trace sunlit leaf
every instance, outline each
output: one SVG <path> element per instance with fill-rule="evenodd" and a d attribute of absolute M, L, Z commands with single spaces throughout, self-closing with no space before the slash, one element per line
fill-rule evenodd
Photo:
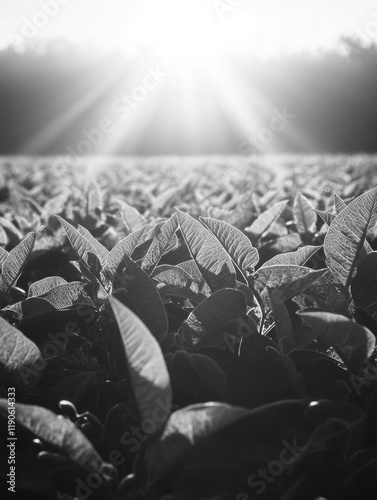
<path fill-rule="evenodd" d="M 260 270 L 261 269 L 278 265 L 284 265 L 288 266 L 291 265 L 298 266 L 302 266 L 314 255 L 323 247 L 319 246 L 313 246 L 309 245 L 304 247 L 300 248 L 296 251 L 278 255 L 274 257 L 261 266 Z"/>
<path fill-rule="evenodd" d="M 206 229 L 200 223 L 190 216 L 176 209 L 176 211 L 183 236 L 188 248 L 200 271 L 208 285 L 213 292 L 222 288 L 235 288 L 236 278 L 234 267 L 232 262 L 229 256 L 215 236 Z"/>
<path fill-rule="evenodd" d="M 56 276 L 51 276 L 53 277 L 48 277 L 41 280 L 37 281 L 30 285 L 28 292 L 28 297 L 36 297 L 42 295 L 58 285 L 62 285 L 68 283 L 63 278 Z"/>
<path fill-rule="evenodd" d="M 96 238 L 94 238 L 92 234 L 85 228 L 78 224 L 77 231 L 89 241 L 95 249 L 96 250 L 96 254 L 99 258 L 99 259 L 102 265 L 105 261 L 109 252 Z"/>
<path fill-rule="evenodd" d="M 294 220 L 295 220 L 298 232 L 302 235 L 313 235 L 316 231 L 317 215 L 314 207 L 311 203 L 306 197 L 301 194 L 298 194 L 295 199 L 293 209 Z"/>
<path fill-rule="evenodd" d="M 163 426 L 169 416 L 172 402 L 172 394 L 169 376 L 161 350 L 157 341 L 142 321 L 129 309 L 111 296 L 110 301 L 119 329 L 125 351 L 129 371 L 135 396 L 142 421 L 150 420 L 154 423 L 152 433 L 155 432 Z M 146 427 L 145 432 L 149 433 Z"/>
<path fill-rule="evenodd" d="M 91 215 L 103 210 L 103 198 L 102 191 L 97 181 L 92 177 L 87 184 L 85 189 L 86 193 L 86 213 Z"/>
<path fill-rule="evenodd" d="M 8 253 L 4 248 L 0 246 L 0 268 L 2 268 L 2 266 L 6 259 L 8 255 Z"/>
<path fill-rule="evenodd" d="M 157 233 L 154 238 L 149 248 L 147 253 L 142 262 L 142 267 L 149 275 L 158 263 L 162 256 L 170 250 L 170 249 L 175 247 L 177 240 L 175 236 L 175 242 L 173 238 L 178 227 L 177 217 L 174 215 L 165 223 Z M 171 242 L 174 242 L 172 247 Z"/>
<path fill-rule="evenodd" d="M 71 307 L 78 304 L 85 305 L 93 305 L 92 301 L 85 291 L 83 283 L 79 282 L 72 282 L 59 285 L 51 289 L 44 294 L 39 296 L 39 298 L 42 298 L 51 304 L 54 308 L 58 309 L 63 309 Z"/>
<path fill-rule="evenodd" d="M 10 251 L 2 266 L 2 278 L 7 287 L 11 288 L 10 287 L 14 285 L 23 269 L 30 254 L 33 248 L 35 242 L 36 236 L 36 232 L 32 232 L 25 236 L 25 237 L 14 249 Z"/>
<path fill-rule="evenodd" d="M 377 221 L 377 188 L 376 188 L 360 196 L 353 201 L 333 220 L 325 238 L 324 247 L 327 265 L 339 281 L 348 288 L 354 275 L 358 263 L 360 259 L 372 250 L 366 241 L 366 237 L 369 230 Z"/>
<path fill-rule="evenodd" d="M 139 213 L 137 209 L 131 206 L 123 200 L 116 200 L 119 206 L 120 213 L 129 233 L 131 233 L 139 229 L 146 224 L 145 218 Z"/>
<path fill-rule="evenodd" d="M 253 243 L 257 242 L 265 236 L 266 236 L 274 224 L 279 218 L 287 206 L 289 200 L 285 200 L 277 203 L 260 215 L 253 223 L 250 227 L 245 228 L 245 232 L 249 234 L 251 238 Z"/>
<path fill-rule="evenodd" d="M 330 226 L 336 215 L 327 211 L 316 210 L 316 213 L 320 216 L 327 226 Z"/>
<path fill-rule="evenodd" d="M 335 193 L 334 196 L 334 203 L 336 214 L 337 215 L 339 215 L 347 206 L 345 202 Z"/>
<path fill-rule="evenodd" d="M 238 229 L 224 222 L 210 218 L 202 218 L 200 220 L 216 237 L 232 259 L 244 275 L 247 275 L 253 272 L 259 260 L 259 255 L 257 249 L 253 247 L 249 239 Z"/>
<path fill-rule="evenodd" d="M 23 238 L 23 235 L 21 231 L 10 221 L 4 217 L 0 217 L 0 224 L 6 233 L 8 237 L 11 244 L 15 245 L 19 243 Z"/>
<path fill-rule="evenodd" d="M 54 215 L 59 221 L 64 229 L 67 235 L 68 239 L 80 261 L 89 269 L 91 273 L 98 278 L 100 277 L 100 272 L 102 267 L 96 249 L 89 240 L 70 224 L 58 215 Z"/>
<path fill-rule="evenodd" d="M 104 267 L 104 271 L 106 274 L 113 275 L 116 271 L 122 260 L 124 255 L 131 257 L 137 247 L 143 244 L 147 241 L 153 238 L 156 233 L 159 232 L 164 223 L 164 222 L 156 224 L 148 224 L 135 231 L 126 237 L 113 247 L 107 257 Z"/>
<path fill-rule="evenodd" d="M 0 341 L 1 345 L 0 354 L 0 367 L 4 370 L 10 381 L 19 387 L 25 388 L 36 384 L 43 373 L 45 362 L 41 353 L 36 345 L 21 332 L 6 321 L 0 317 Z"/>

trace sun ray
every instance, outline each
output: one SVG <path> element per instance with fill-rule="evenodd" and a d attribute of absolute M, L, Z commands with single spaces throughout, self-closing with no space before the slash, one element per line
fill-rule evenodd
<path fill-rule="evenodd" d="M 79 99 L 73 100 L 74 104 L 63 113 L 59 115 L 42 130 L 40 131 L 25 144 L 22 147 L 21 152 L 26 151 L 31 154 L 43 151 L 58 138 L 61 133 L 66 130 L 87 110 L 96 105 L 101 96 L 106 95 L 114 84 L 114 81 L 118 80 L 120 76 L 119 68 L 114 67 L 112 71 L 104 78 L 100 80 L 91 88 L 88 86 L 85 93 L 77 88 Z M 74 144 L 71 145 L 67 144 L 69 146 L 74 147 Z M 75 91 L 74 87 L 70 92 Z"/>

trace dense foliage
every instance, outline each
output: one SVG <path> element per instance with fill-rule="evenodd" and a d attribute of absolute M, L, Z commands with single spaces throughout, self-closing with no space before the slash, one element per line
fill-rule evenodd
<path fill-rule="evenodd" d="M 226 159 L 109 161 L 67 165 L 63 159 L 2 159 L 0 186 L 0 341 L 0 407 L 2 435 L 7 435 L 7 389 L 16 388 L 17 473 L 15 498 L 150 499 L 234 499 L 263 498 L 283 500 L 368 498 L 377 472 L 377 250 L 377 186 L 374 158 L 303 158 L 298 162 L 286 157 L 279 166 L 267 161 Z M 6 453 L 4 445 L 1 460 L 2 489 L 8 494 Z"/>

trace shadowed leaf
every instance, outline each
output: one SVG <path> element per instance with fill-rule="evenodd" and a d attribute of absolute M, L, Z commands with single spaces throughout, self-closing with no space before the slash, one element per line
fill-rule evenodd
<path fill-rule="evenodd" d="M 224 289 L 216 292 L 209 297 L 195 308 L 194 310 L 184 322 L 182 327 L 183 335 L 190 340 L 193 345 L 195 345 L 208 334 L 216 330 L 217 328 L 231 320 L 235 320 L 240 316 L 246 314 L 246 299 L 244 294 L 238 290 L 228 289 Z"/>
<path fill-rule="evenodd" d="M 364 310 L 375 319 L 377 319 L 377 252 L 371 252 L 361 260 L 357 267 L 357 273 L 352 282 L 351 289 L 353 298 L 355 302 L 356 306 Z"/>
<path fill-rule="evenodd" d="M 105 465 L 109 467 L 102 459 L 91 443 L 71 420 L 57 415 L 49 410 L 41 407 L 24 404 L 16 404 L 16 424 L 24 427 L 30 431 L 38 438 L 50 445 L 56 447 L 59 451 L 67 456 L 77 464 L 89 471 L 93 472 L 102 473 Z M 0 400 L 0 413 L 3 417 L 7 416 L 7 400 Z"/>
<path fill-rule="evenodd" d="M 367 360 L 372 354 L 376 345 L 376 337 L 366 328 L 341 315 L 328 312 L 314 311 L 305 311 L 298 313 L 305 323 L 309 325 L 314 331 L 317 336 L 321 336 L 324 341 L 335 350 L 338 355 L 351 370 L 355 372 L 359 371 Z"/>
<path fill-rule="evenodd" d="M 158 341 L 162 341 L 166 336 L 168 329 L 168 320 L 164 306 L 158 291 L 155 286 L 151 278 L 129 257 L 125 254 L 113 277 L 113 293 L 120 292 L 125 295 L 131 304 L 134 311 L 146 325 Z"/>

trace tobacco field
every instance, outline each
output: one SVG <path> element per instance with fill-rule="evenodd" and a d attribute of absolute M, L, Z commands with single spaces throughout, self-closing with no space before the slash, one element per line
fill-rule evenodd
<path fill-rule="evenodd" d="M 371 498 L 377 472 L 377 159 L 373 157 L 285 157 L 271 159 L 214 157 L 209 158 L 94 159 L 71 163 L 63 158 L 0 157 L 0 358 L 1 498 L 28 499 L 155 500 L 323 500 L 347 500 Z M 11 431 L 16 434 L 15 489 L 9 479 Z M 8 396 L 15 397 L 15 405 L 9 405 Z"/>

